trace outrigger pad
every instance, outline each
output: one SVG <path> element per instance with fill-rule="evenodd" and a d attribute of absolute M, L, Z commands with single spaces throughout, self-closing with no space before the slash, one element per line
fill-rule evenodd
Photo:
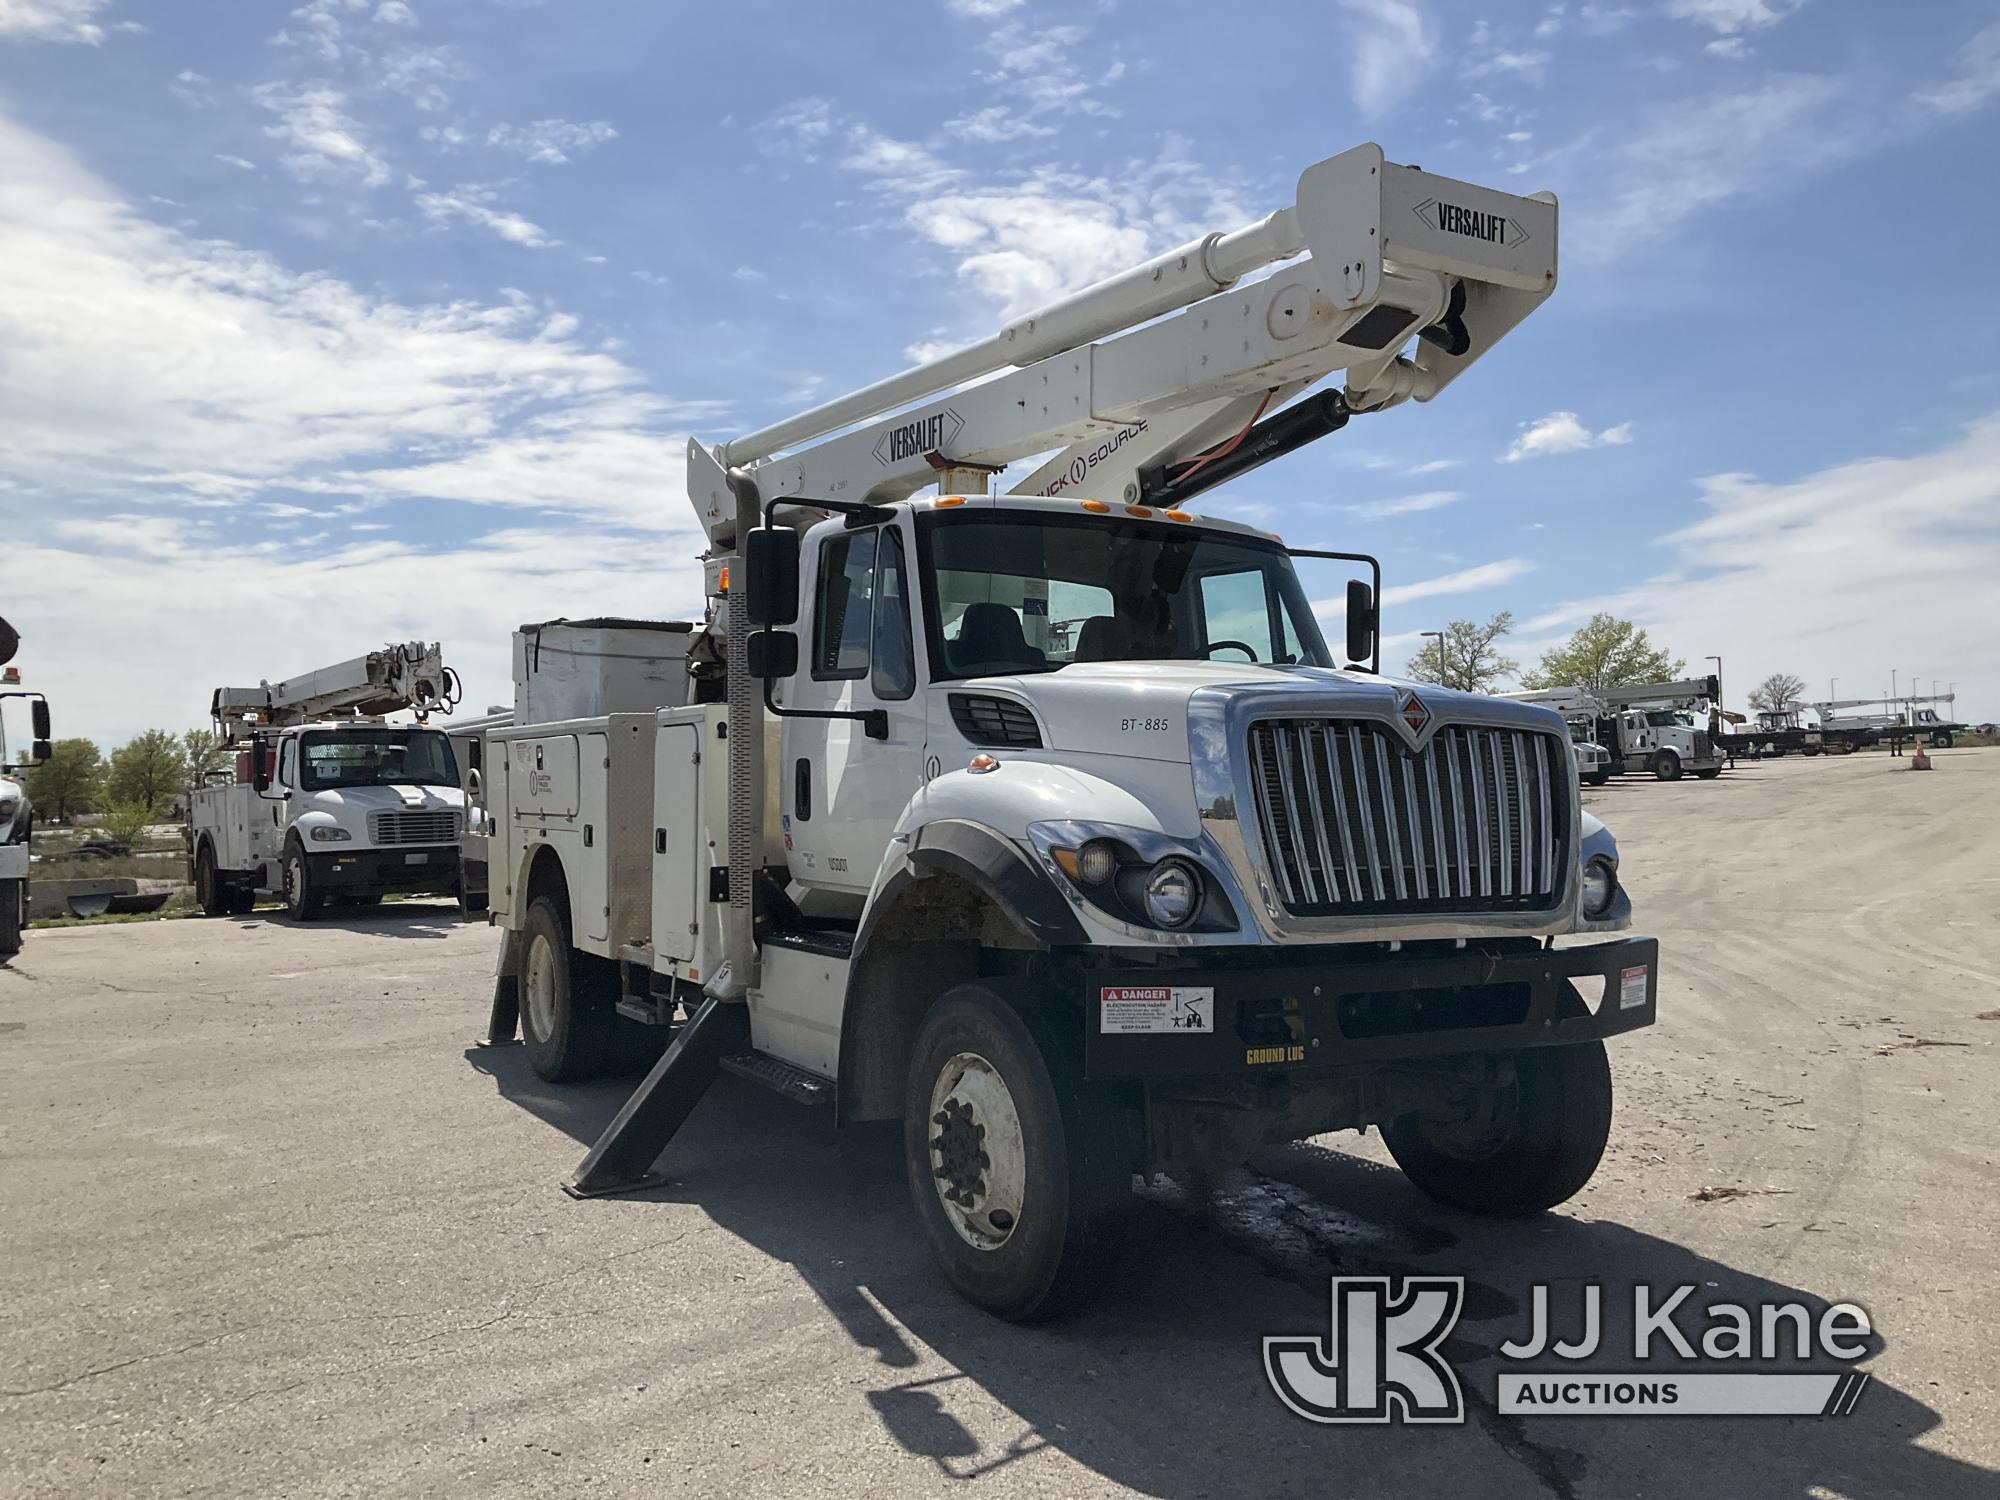
<path fill-rule="evenodd" d="M 651 1168 L 720 1072 L 722 1059 L 747 1047 L 750 1034 L 748 1005 L 710 997 L 704 1000 L 691 1019 L 679 1027 L 670 1045 L 586 1156 L 564 1189 L 573 1197 L 584 1198 L 641 1190 L 665 1180 Z"/>

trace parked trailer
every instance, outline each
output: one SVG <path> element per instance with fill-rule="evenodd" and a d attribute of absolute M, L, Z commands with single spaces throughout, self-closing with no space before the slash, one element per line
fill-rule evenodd
<path fill-rule="evenodd" d="M 1399 167 L 1369 145 L 1309 168 L 1294 204 L 1239 232 L 1212 235 L 1010 325 L 989 340 L 748 436 L 689 449 L 689 497 L 709 537 L 708 618 L 693 642 L 686 704 L 490 732 L 482 800 L 494 852 L 493 917 L 504 933 L 488 1040 L 522 1039 L 539 1075 L 570 1081 L 668 1045 L 567 1186 L 580 1197 L 640 1187 L 711 1081 L 727 1069 L 848 1120 L 900 1119 L 914 1207 L 943 1274 L 968 1299 L 1006 1318 L 1035 1318 L 1082 1296 L 1111 1263 L 1134 1172 L 1215 1170 L 1271 1142 L 1374 1123 L 1411 1180 L 1446 1205 L 1495 1215 L 1538 1212 L 1580 1190 L 1604 1151 L 1612 1108 L 1604 1039 L 1654 1019 L 1658 944 L 1632 936 L 1612 836 L 1581 808 L 1564 723 L 1544 707 L 1386 680 L 1378 674 L 1380 566 L 1365 556 L 1289 551 L 1275 535 L 1185 509 L 1195 497 L 1364 414 L 1436 394 L 1542 302 L 1555 283 L 1556 206 Z M 1344 659 L 1327 647 L 1295 568 L 1299 557 L 1351 563 Z M 1444 201 L 1521 229 L 1504 243 L 1439 230 L 1423 210 Z M 1060 450 L 1011 495 L 984 492 L 1001 465 Z M 1284 403 L 1343 368 L 1345 388 Z"/>

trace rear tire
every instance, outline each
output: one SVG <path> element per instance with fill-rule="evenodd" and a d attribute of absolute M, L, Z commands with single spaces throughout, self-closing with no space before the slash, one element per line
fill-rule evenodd
<path fill-rule="evenodd" d="M 27 884 L 25 880 L 0 881 L 0 957 L 10 957 L 20 952 L 23 945 L 23 930 L 26 924 Z"/>
<path fill-rule="evenodd" d="M 955 987 L 935 1003 L 919 1028 L 905 1090 L 904 1127 L 908 1181 L 918 1216 L 944 1277 L 968 1300 L 1010 1322 L 1042 1319 L 1074 1306 L 1099 1286 L 1121 1251 L 1129 1206 L 1132 1166 L 1116 1094 L 1082 1079 L 1080 1039 L 1062 1037 L 1044 1016 L 1030 1020 L 999 986 L 980 983 Z"/>
<path fill-rule="evenodd" d="M 534 1072 L 548 1083 L 578 1082 L 599 1075 L 608 1066 L 615 1013 L 615 995 L 586 955 L 576 953 L 571 944 L 567 917 L 554 898 L 544 895 L 533 901 L 523 928 L 519 1012 L 524 1049 Z"/>
<path fill-rule="evenodd" d="M 1720 776 L 1722 769 L 1721 767 L 1699 769 L 1694 773 L 1698 779 L 1707 780 L 1713 780 Z"/>
<path fill-rule="evenodd" d="M 1599 771 L 1585 774 L 1581 779 L 1588 784 L 1594 786 L 1601 786 L 1606 784 L 1610 778 L 1610 771 Z"/>
<path fill-rule="evenodd" d="M 232 905 L 231 893 L 223 884 L 216 866 L 211 845 L 204 839 L 196 855 L 194 881 L 196 898 L 204 915 L 212 917 L 229 915 Z"/>
<path fill-rule="evenodd" d="M 1953 743 L 1953 735 L 1948 731 L 1937 731 L 1932 734 L 1930 740 L 1931 747 L 1938 749 L 1950 748 Z"/>
<path fill-rule="evenodd" d="M 1425 1194 L 1447 1207 L 1488 1216 L 1528 1217 L 1564 1202 L 1586 1186 L 1602 1158 L 1613 1116 L 1613 1093 L 1605 1048 L 1599 1040 L 1514 1053 L 1515 1081 L 1501 1091 L 1494 1118 L 1482 1132 L 1409 1113 L 1383 1128 L 1384 1142 L 1408 1178 Z M 1571 992 L 1567 1014 L 1582 1014 L 1582 1002 Z"/>
<path fill-rule="evenodd" d="M 1655 756 L 1652 767 L 1657 780 L 1671 782 L 1680 779 L 1682 772 L 1681 758 L 1672 751 L 1661 751 Z"/>

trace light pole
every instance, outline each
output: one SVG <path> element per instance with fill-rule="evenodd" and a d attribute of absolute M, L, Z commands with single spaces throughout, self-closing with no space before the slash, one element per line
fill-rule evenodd
<path fill-rule="evenodd" d="M 1423 631 L 1419 633 L 1424 637 L 1437 639 L 1438 647 L 1438 667 L 1439 685 L 1446 688 L 1451 688 L 1445 652 L 1446 631 Z"/>

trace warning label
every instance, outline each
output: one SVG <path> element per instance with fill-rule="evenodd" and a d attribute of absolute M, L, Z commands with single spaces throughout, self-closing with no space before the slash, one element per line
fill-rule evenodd
<path fill-rule="evenodd" d="M 1642 965 L 1623 969 L 1621 975 L 1619 1005 L 1621 1010 L 1642 1007 L 1647 999 L 1647 967 Z"/>
<path fill-rule="evenodd" d="M 1177 1032 L 1214 1033 L 1214 989 L 1134 986 L 1118 987 L 1105 986 L 1101 989 L 1100 1033 L 1106 1035 L 1131 1034 L 1167 1034 Z"/>

